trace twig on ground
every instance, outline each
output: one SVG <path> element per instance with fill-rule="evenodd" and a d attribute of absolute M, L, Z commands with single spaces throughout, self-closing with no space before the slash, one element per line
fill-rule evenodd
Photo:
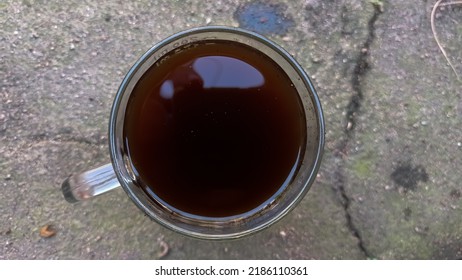
<path fill-rule="evenodd" d="M 452 70 L 455 74 L 457 78 L 457 80 L 461 80 L 455 68 L 448 57 L 446 52 L 444 48 L 442 46 L 438 38 L 435 26 L 435 15 L 436 11 L 439 7 L 446 6 L 461 4 L 462 4 L 462 1 L 455 1 L 443 3 L 440 3 L 444 0 L 438 0 L 433 7 L 431 14 L 431 27 L 434 38 L 439 48 Z"/>

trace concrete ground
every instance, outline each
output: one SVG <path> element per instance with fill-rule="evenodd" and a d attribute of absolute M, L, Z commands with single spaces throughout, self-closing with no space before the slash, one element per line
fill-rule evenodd
<path fill-rule="evenodd" d="M 462 259 L 462 243 L 462 83 L 448 65 L 433 38 L 430 23 L 431 9 L 436 0 L 353 0 L 241 1 L 237 0 L 195 1 L 146 0 L 140 1 L 79 1 L 7 0 L 0 3 L 0 226 L 0 259 L 350 259 Z M 141 213 L 121 190 L 78 204 L 68 204 L 62 197 L 60 183 L 69 175 L 109 162 L 107 139 L 108 116 L 114 95 L 127 70 L 150 46 L 167 36 L 180 30 L 203 25 L 229 25 L 252 29 L 265 35 L 291 52 L 312 78 L 324 108 L 327 129 L 325 156 L 316 182 L 301 204 L 283 220 L 265 231 L 241 240 L 221 242 L 202 241 L 178 235 L 151 221 Z M 457 72 L 462 78 L 462 4 L 440 7 L 435 15 L 435 25 L 438 36 Z M 41 236 L 40 230 L 47 225 L 52 226 L 41 235 L 56 233 L 50 237 Z"/>

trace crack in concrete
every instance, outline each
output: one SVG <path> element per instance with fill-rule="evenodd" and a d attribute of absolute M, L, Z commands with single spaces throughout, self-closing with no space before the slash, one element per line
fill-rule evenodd
<path fill-rule="evenodd" d="M 367 74 L 369 67 L 367 59 L 369 53 L 369 49 L 375 38 L 375 23 L 382 12 L 382 7 L 378 4 L 372 3 L 374 8 L 374 12 L 368 22 L 368 36 L 361 46 L 359 55 L 356 61 L 352 76 L 351 83 L 354 92 L 347 107 L 346 118 L 346 124 L 344 131 L 346 136 L 341 142 L 337 150 L 336 157 L 340 159 L 340 162 L 334 175 L 337 181 L 335 186 L 336 190 L 340 195 L 340 200 L 345 212 L 345 216 L 348 228 L 352 234 L 358 241 L 358 246 L 360 250 L 366 258 L 373 258 L 373 256 L 366 247 L 363 240 L 359 229 L 355 226 L 352 215 L 350 212 L 351 199 L 347 194 L 345 187 L 345 163 L 344 156 L 347 152 L 347 148 L 349 143 L 352 138 L 354 130 L 356 126 L 356 119 L 357 115 L 360 110 L 364 96 L 361 83 L 363 77 Z"/>
<path fill-rule="evenodd" d="M 361 81 L 362 77 L 366 74 L 369 69 L 369 65 L 367 59 L 369 52 L 370 45 L 374 41 L 375 37 L 375 23 L 382 12 L 381 7 L 377 4 L 373 4 L 374 9 L 374 13 L 368 22 L 368 35 L 365 42 L 361 45 L 360 53 L 356 61 L 355 66 L 352 77 L 351 82 L 354 93 L 347 107 L 347 115 L 346 113 L 347 124 L 345 128 L 345 131 L 348 137 L 351 137 L 351 134 L 355 127 L 356 122 L 355 118 L 361 107 L 361 103 L 364 97 L 361 85 Z"/>

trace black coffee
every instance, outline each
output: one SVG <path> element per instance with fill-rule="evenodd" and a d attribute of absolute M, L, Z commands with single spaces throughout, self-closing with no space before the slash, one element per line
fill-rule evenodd
<path fill-rule="evenodd" d="M 288 183 L 296 172 L 303 152 L 306 134 L 303 107 L 296 91 L 287 75 L 266 55 L 238 43 L 225 41 L 212 41 L 198 45 L 193 45 L 167 55 L 145 73 L 136 86 L 129 100 L 124 127 L 124 144 L 133 164 L 140 185 L 152 199 L 162 201 L 179 210 L 190 214 L 211 217 L 222 217 L 240 214 L 258 207 Z"/>

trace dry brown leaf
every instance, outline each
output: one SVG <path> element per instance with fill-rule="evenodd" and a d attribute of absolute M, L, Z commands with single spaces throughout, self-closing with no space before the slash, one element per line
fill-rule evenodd
<path fill-rule="evenodd" d="M 40 236 L 45 238 L 49 238 L 55 235 L 57 233 L 51 225 L 46 225 L 40 228 Z"/>

